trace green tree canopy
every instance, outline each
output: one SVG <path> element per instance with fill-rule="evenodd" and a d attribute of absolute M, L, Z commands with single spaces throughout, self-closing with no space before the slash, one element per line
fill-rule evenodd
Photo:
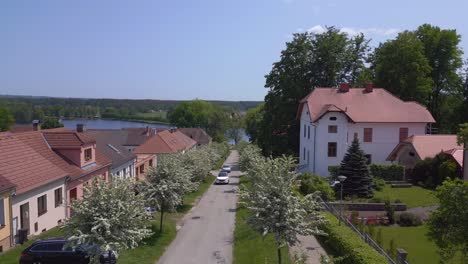
<path fill-rule="evenodd" d="M 385 88 L 390 92 L 398 96 L 402 99 L 416 101 L 425 105 L 428 105 L 432 89 L 432 81 L 430 77 L 431 68 L 428 60 L 425 55 L 424 45 L 413 32 L 406 31 L 399 34 L 396 39 L 388 41 L 382 44 L 376 49 L 373 62 L 373 67 L 375 71 L 375 80 L 376 86 Z"/>
<path fill-rule="evenodd" d="M 467 263 L 468 259 L 468 207 L 466 206 L 468 203 L 468 182 L 457 179 L 455 180 L 447 180 L 442 185 L 437 188 L 436 195 L 440 202 L 440 206 L 432 213 L 428 224 L 429 228 L 429 237 L 434 240 L 439 249 L 441 256 L 448 260 L 452 259 L 456 254 L 454 253 L 458 252 L 461 253 L 462 260 L 458 263 Z"/>
<path fill-rule="evenodd" d="M 264 153 L 276 155 L 287 154 L 297 154 L 299 145 L 299 123 L 296 117 L 299 101 L 316 87 L 334 87 L 343 82 L 354 84 L 364 68 L 365 57 L 368 50 L 368 41 L 361 35 L 352 38 L 333 27 L 329 27 L 326 32 L 320 34 L 306 33 L 294 34 L 291 42 L 286 43 L 286 49 L 281 52 L 280 60 L 274 63 L 271 71 L 266 77 L 266 82 L 265 86 L 269 91 L 265 98 L 263 122 L 257 135 L 257 140 Z"/>
<path fill-rule="evenodd" d="M 10 127 L 15 124 L 15 120 L 13 117 L 6 108 L 2 107 L 0 107 L 0 132 L 6 131 L 9 130 Z"/>
<path fill-rule="evenodd" d="M 339 174 L 347 177 L 343 184 L 343 196 L 354 196 L 368 198 L 373 196 L 372 183 L 372 179 L 369 173 L 369 169 L 367 163 L 368 161 L 363 151 L 360 146 L 359 142 L 357 138 L 355 138 L 352 143 L 344 157 L 340 165 Z"/>
<path fill-rule="evenodd" d="M 43 121 L 41 125 L 41 129 L 48 129 L 64 127 L 64 125 L 58 121 L 58 119 L 50 117 L 48 117 Z"/>
<path fill-rule="evenodd" d="M 172 124 L 178 127 L 197 127 L 205 129 L 210 136 L 212 136 L 215 141 L 223 141 L 225 138 L 225 133 L 229 124 L 230 112 L 226 108 L 201 100 L 192 100 L 194 101 L 180 103 L 168 116 L 169 119 Z"/>
<path fill-rule="evenodd" d="M 251 142 L 253 143 L 257 143 L 257 142 L 261 137 L 259 133 L 263 131 L 259 128 L 261 127 L 263 122 L 264 108 L 264 104 L 261 104 L 256 107 L 248 110 L 244 120 L 245 124 L 245 129 L 246 133 L 249 137 Z"/>

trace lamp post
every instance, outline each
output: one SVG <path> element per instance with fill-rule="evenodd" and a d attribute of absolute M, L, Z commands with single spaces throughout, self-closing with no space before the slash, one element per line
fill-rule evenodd
<path fill-rule="evenodd" d="M 341 225 L 342 212 L 343 202 L 343 183 L 346 179 L 348 177 L 341 175 L 337 177 L 340 183 L 340 190 L 341 188 L 340 195 L 340 203 L 339 220 L 339 225 Z"/>

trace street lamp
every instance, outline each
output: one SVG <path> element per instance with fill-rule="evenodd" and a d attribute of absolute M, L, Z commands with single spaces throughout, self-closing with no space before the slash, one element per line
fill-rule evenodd
<path fill-rule="evenodd" d="M 343 202 L 343 183 L 346 179 L 348 177 L 341 175 L 337 177 L 340 183 L 341 192 L 340 193 L 340 204 L 339 221 L 339 225 L 341 225 L 342 212 Z"/>

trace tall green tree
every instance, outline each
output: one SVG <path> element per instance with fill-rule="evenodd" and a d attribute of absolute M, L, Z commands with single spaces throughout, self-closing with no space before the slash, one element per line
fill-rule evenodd
<path fill-rule="evenodd" d="M 460 76 L 456 73 L 462 66 L 462 56 L 463 52 L 459 46 L 461 40 L 461 36 L 457 34 L 456 30 L 444 29 L 428 24 L 423 24 L 415 32 L 416 36 L 421 42 L 423 46 L 425 55 L 431 68 L 431 69 L 428 75 L 432 80 L 432 91 L 429 98 L 428 107 L 431 112 L 438 122 L 440 118 L 440 105 L 442 100 L 441 96 L 442 94 L 453 93 L 457 90 L 461 83 Z"/>
<path fill-rule="evenodd" d="M 352 38 L 333 27 L 329 27 L 326 32 L 320 34 L 306 33 L 294 34 L 292 41 L 286 43 L 286 49 L 281 52 L 280 60 L 274 63 L 271 72 L 266 76 L 266 82 L 265 86 L 269 91 L 265 98 L 263 122 L 260 127 L 261 131 L 258 135 L 258 143 L 265 154 L 279 155 L 284 154 L 293 154 L 297 155 L 299 143 L 299 123 L 296 117 L 299 101 L 316 87 L 333 87 L 343 82 L 355 82 L 357 77 L 364 68 L 365 56 L 368 49 L 368 42 L 362 35 Z"/>
<path fill-rule="evenodd" d="M 436 244 L 442 257 L 447 260 L 453 259 L 457 252 L 461 253 L 461 263 L 468 263 L 468 206 L 468 182 L 462 180 L 456 179 L 445 181 L 442 185 L 437 188 L 436 195 L 440 202 L 439 207 L 432 213 L 428 224 L 429 230 L 429 236 Z"/>
<path fill-rule="evenodd" d="M 13 117 L 6 108 L 2 107 L 0 107 L 0 132 L 6 131 L 10 129 L 9 128 L 15 124 L 15 120 Z"/>
<path fill-rule="evenodd" d="M 41 127 L 43 129 L 48 129 L 64 127 L 64 125 L 58 121 L 58 119 L 50 117 L 48 117 L 42 122 Z"/>
<path fill-rule="evenodd" d="M 264 104 L 261 104 L 256 107 L 248 110 L 245 117 L 244 121 L 245 125 L 245 130 L 246 134 L 249 136 L 251 142 L 253 143 L 257 143 L 257 142 L 261 137 L 260 133 L 263 131 L 261 127 L 263 123 L 264 108 Z"/>
<path fill-rule="evenodd" d="M 372 183 L 372 179 L 369 174 L 368 161 L 363 151 L 360 146 L 359 142 L 357 138 L 355 138 L 352 143 L 344 157 L 340 165 L 339 174 L 347 177 L 343 184 L 343 196 L 354 196 L 368 198 L 373 196 Z"/>
<path fill-rule="evenodd" d="M 425 54 L 424 46 L 417 36 L 414 32 L 405 31 L 399 34 L 394 40 L 390 40 L 380 45 L 375 51 L 374 58 L 372 66 L 375 72 L 375 84 L 380 87 L 386 88 L 390 92 L 404 100 L 409 100 L 416 101 L 425 105 L 428 105 L 432 90 L 432 80 L 430 76 L 431 68 Z"/>
<path fill-rule="evenodd" d="M 222 107 L 202 100 L 194 100 L 192 101 L 180 103 L 174 110 L 169 113 L 168 117 L 170 122 L 174 125 L 180 127 L 197 127 L 205 129 L 210 136 L 212 136 L 215 141 L 221 141 L 225 140 L 225 133 L 228 127 L 230 112 L 228 109 Z"/>

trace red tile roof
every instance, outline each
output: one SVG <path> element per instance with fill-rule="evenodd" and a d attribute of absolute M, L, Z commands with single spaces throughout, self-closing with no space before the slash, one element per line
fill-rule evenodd
<path fill-rule="evenodd" d="M 0 175 L 5 178 L 11 183 L 16 185 L 16 193 L 20 194 L 67 176 L 67 172 L 54 164 L 48 159 L 20 140 L 16 134 L 8 133 L 0 133 Z"/>
<path fill-rule="evenodd" d="M 388 157 L 387 160 L 395 160 L 396 154 L 402 146 L 411 144 L 421 160 L 422 160 L 428 157 L 434 157 L 438 154 L 445 151 L 453 149 L 458 149 L 462 147 L 457 144 L 457 135 L 413 135 L 406 139 L 402 142 L 398 144 Z"/>
<path fill-rule="evenodd" d="M 138 147 L 134 150 L 134 153 L 139 154 L 165 154 L 176 153 L 180 151 L 190 149 L 197 144 L 194 140 L 186 136 L 186 135 L 179 131 L 170 132 L 169 130 L 165 130 L 158 133 L 143 144 Z"/>
<path fill-rule="evenodd" d="M 52 132 L 46 131 L 48 132 L 42 132 L 43 135 L 50 147 L 54 149 L 66 149 L 81 148 L 83 145 L 97 142 L 94 139 L 90 138 L 85 135 L 81 133 L 74 132 L 68 131 L 70 132 Z"/>
<path fill-rule="evenodd" d="M 1 175 L 0 176 L 0 193 L 1 193 L 5 191 L 13 189 L 16 186 L 6 178 Z"/>
<path fill-rule="evenodd" d="M 364 88 L 352 88 L 347 92 L 341 92 L 336 88 L 317 88 L 300 101 L 297 117 L 300 118 L 301 113 L 304 106 L 308 107 L 309 115 L 313 123 L 322 117 L 326 112 L 333 111 L 337 111 L 345 113 L 353 122 L 369 122 L 386 123 L 390 122 L 407 123 L 434 123 L 435 120 L 427 109 L 421 105 L 415 102 L 407 102 L 403 101 L 382 88 L 373 88 L 373 92 L 366 92 Z"/>
<path fill-rule="evenodd" d="M 180 128 L 176 130 L 183 132 L 182 133 L 194 140 L 199 144 L 206 145 L 204 144 L 209 144 L 212 140 L 212 139 L 206 132 L 206 131 L 200 128 Z"/>
<path fill-rule="evenodd" d="M 14 126 L 10 128 L 9 132 L 16 133 L 30 132 L 34 130 L 33 129 L 32 125 L 14 125 Z M 60 127 L 62 128 L 41 129 L 41 131 L 53 132 L 57 132 L 70 131 L 70 130 L 64 127 Z"/>
<path fill-rule="evenodd" d="M 463 167 L 463 153 L 464 153 L 462 148 L 454 148 L 456 149 L 451 149 L 443 152 L 451 156 L 457 163 L 460 167 Z"/>
<path fill-rule="evenodd" d="M 50 148 L 45 139 L 43 134 L 39 130 L 34 132 L 29 132 L 25 133 L 15 134 L 21 141 L 55 165 L 64 171 L 68 173 L 72 180 L 77 179 L 83 176 L 88 175 L 93 172 L 103 168 L 111 165 L 111 160 L 98 151 L 96 149 L 96 166 L 91 166 L 86 169 L 82 169 Z"/>

